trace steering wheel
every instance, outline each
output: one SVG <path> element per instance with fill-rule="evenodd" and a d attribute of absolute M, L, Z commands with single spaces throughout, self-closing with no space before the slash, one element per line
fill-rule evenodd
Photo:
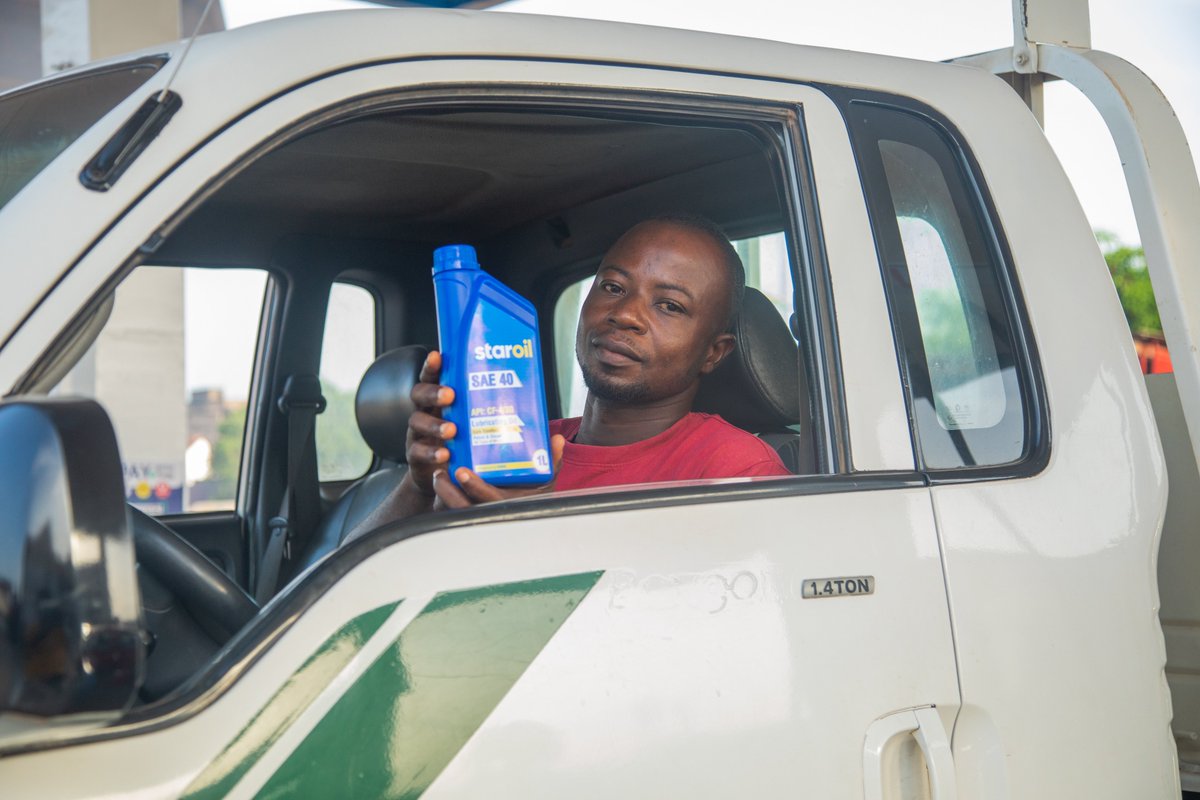
<path fill-rule="evenodd" d="M 127 506 L 137 562 L 143 609 L 147 626 L 153 638 L 146 666 L 146 676 L 141 692 L 144 700 L 155 700 L 178 685 L 258 613 L 258 605 L 245 591 L 197 549 L 159 521 L 132 506 Z"/>

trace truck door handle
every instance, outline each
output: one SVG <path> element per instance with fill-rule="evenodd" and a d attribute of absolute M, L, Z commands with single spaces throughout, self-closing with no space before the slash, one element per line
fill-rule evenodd
<path fill-rule="evenodd" d="M 865 800 L 884 800 L 886 796 L 884 782 L 884 753 L 890 742 L 900 736 L 912 735 L 921 750 L 929 778 L 932 800 L 957 800 L 956 778 L 950 742 L 940 718 L 934 707 L 923 707 L 895 713 L 876 720 L 868 729 L 864 745 L 863 767 Z"/>

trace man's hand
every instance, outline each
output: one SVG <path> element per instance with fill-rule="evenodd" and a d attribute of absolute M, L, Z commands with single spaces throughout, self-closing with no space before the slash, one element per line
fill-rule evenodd
<path fill-rule="evenodd" d="M 451 481 L 445 468 L 436 470 L 433 477 L 433 486 L 441 505 L 448 508 L 465 508 L 480 503 L 490 502 L 552 492 L 561 465 L 565 441 L 564 436 L 554 434 L 551 438 L 551 447 L 554 479 L 543 485 L 531 487 L 496 487 L 487 482 L 476 473 L 465 467 L 460 467 L 456 472 L 457 486 Z"/>
<path fill-rule="evenodd" d="M 407 461 L 409 468 L 407 479 L 415 490 L 431 499 L 435 494 L 433 477 L 436 470 L 445 470 L 451 454 L 445 445 L 446 440 L 453 438 L 456 432 L 456 425 L 442 419 L 443 409 L 454 401 L 454 390 L 438 384 L 442 362 L 439 351 L 430 351 L 420 373 L 419 381 L 413 388 L 410 396 L 417 409 L 410 417 L 407 434 Z"/>
<path fill-rule="evenodd" d="M 449 479 L 447 471 L 450 454 L 445 442 L 456 435 L 456 426 L 442 418 L 443 410 L 454 401 L 454 389 L 439 384 L 442 361 L 439 351 L 430 351 L 417 382 L 410 393 L 417 410 L 410 417 L 407 435 L 407 457 L 409 471 L 405 479 L 414 491 L 432 501 L 435 495 L 441 507 L 464 508 L 479 503 L 507 499 L 552 491 L 554 482 L 530 488 L 502 488 L 493 486 L 465 466 L 457 471 L 458 487 Z M 551 440 L 553 474 L 557 476 L 561 462 L 565 441 L 562 436 L 555 435 Z"/>

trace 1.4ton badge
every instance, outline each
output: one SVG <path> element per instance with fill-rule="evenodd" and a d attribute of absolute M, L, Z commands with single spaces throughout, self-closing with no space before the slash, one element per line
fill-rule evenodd
<path fill-rule="evenodd" d="M 851 577 L 843 577 L 808 579 L 804 579 L 802 597 L 805 599 L 857 595 L 868 595 L 873 594 L 875 586 L 875 580 L 873 576 L 855 576 Z"/>

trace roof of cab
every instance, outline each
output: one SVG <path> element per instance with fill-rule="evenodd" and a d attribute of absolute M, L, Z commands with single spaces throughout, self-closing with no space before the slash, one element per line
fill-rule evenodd
<path fill-rule="evenodd" d="M 936 74 L 935 83 L 966 81 L 976 85 L 1000 82 L 980 70 L 894 57 L 717 34 L 624 23 L 485 11 L 380 8 L 301 14 L 198 37 L 186 57 L 174 86 L 193 95 L 218 90 L 230 107 L 252 105 L 291 86 L 365 64 L 434 58 L 513 58 L 616 65 L 643 65 L 707 73 L 888 89 L 918 98 Z M 147 48 L 141 55 L 166 52 L 175 60 L 183 50 L 182 41 L 167 47 Z M 178 65 L 171 63 L 162 72 L 170 75 Z"/>

